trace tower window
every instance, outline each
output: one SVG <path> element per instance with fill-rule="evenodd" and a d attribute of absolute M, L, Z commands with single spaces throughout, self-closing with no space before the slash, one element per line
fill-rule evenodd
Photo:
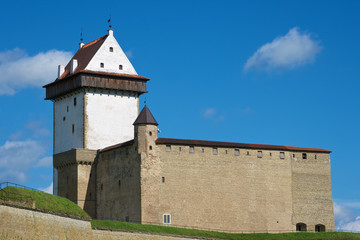
<path fill-rule="evenodd" d="M 302 154 L 302 159 L 307 159 L 307 154 L 305 153 Z"/>
<path fill-rule="evenodd" d="M 69 106 L 67 106 L 67 112 L 69 112 Z"/>
<path fill-rule="evenodd" d="M 285 157 L 285 156 L 284 152 L 280 152 L 280 159 L 284 159 Z"/>
<path fill-rule="evenodd" d="M 110 47 L 109 50 L 111 52 L 113 52 L 113 47 Z"/>
<path fill-rule="evenodd" d="M 149 150 L 152 150 L 152 146 L 149 146 Z"/>
<path fill-rule="evenodd" d="M 240 150 L 239 149 L 235 149 L 234 154 L 235 152 L 235 156 L 239 156 L 240 154 Z"/>
<path fill-rule="evenodd" d="M 202 153 L 204 153 L 204 148 L 202 148 Z"/>
<path fill-rule="evenodd" d="M 181 147 L 179 147 L 179 152 L 181 152 Z"/>
<path fill-rule="evenodd" d="M 262 158 L 262 151 L 258 151 L 257 156 L 258 158 Z"/>
<path fill-rule="evenodd" d="M 103 68 L 104 68 L 104 63 L 100 63 L 100 67 Z"/>
<path fill-rule="evenodd" d="M 247 155 L 250 155 L 250 153 L 251 152 L 247 151 Z"/>
<path fill-rule="evenodd" d="M 66 119 L 65 115 L 63 118 L 63 121 L 67 120 Z"/>
<path fill-rule="evenodd" d="M 123 70 L 123 65 L 119 65 L 119 70 Z"/>
<path fill-rule="evenodd" d="M 162 177 L 162 183 L 166 182 L 165 181 L 165 177 Z"/>
<path fill-rule="evenodd" d="M 127 147 L 126 149 L 126 155 L 130 154 L 129 153 L 129 151 Z"/>
<path fill-rule="evenodd" d="M 77 105 L 77 101 L 76 96 L 73 101 L 74 101 L 74 106 L 76 106 Z"/>
<path fill-rule="evenodd" d="M 152 132 L 150 130 L 149 135 L 152 136 Z"/>
<path fill-rule="evenodd" d="M 75 131 L 75 126 L 76 125 L 72 124 L 72 131 L 73 135 Z"/>
<path fill-rule="evenodd" d="M 314 158 L 315 156 L 315 161 L 317 159 L 317 155 L 315 154 Z"/>
<path fill-rule="evenodd" d="M 225 154 L 228 154 L 228 150 L 225 150 Z"/>

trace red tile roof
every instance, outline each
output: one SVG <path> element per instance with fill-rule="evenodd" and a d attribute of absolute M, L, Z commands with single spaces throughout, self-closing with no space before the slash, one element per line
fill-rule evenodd
<path fill-rule="evenodd" d="M 108 36 L 109 35 L 105 35 L 85 45 L 81 48 L 79 49 L 66 66 L 64 73 L 55 81 L 58 81 L 65 78 L 70 75 L 70 72 L 71 62 L 74 58 L 78 61 L 78 65 L 74 72 L 72 74 L 78 73 L 86 68 L 90 61 L 101 46 Z"/>
<path fill-rule="evenodd" d="M 121 147 L 133 145 L 134 144 L 134 140 L 132 140 L 125 142 L 121 143 L 106 147 L 106 148 L 100 150 L 99 152 L 103 152 L 113 149 Z"/>
<path fill-rule="evenodd" d="M 166 144 L 183 145 L 187 145 L 213 147 L 224 147 L 241 148 L 256 149 L 273 150 L 296 151 L 312 152 L 316 152 L 331 153 L 331 151 L 323 149 L 315 148 L 307 148 L 287 146 L 277 145 L 255 144 L 244 143 L 224 142 L 213 141 L 195 140 L 178 139 L 164 138 L 159 138 L 156 140 L 156 144 Z"/>

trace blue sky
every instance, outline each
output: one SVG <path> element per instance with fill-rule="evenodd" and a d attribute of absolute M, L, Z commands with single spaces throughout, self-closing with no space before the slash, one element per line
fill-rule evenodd
<path fill-rule="evenodd" d="M 162 137 L 198 139 L 325 148 L 332 151 L 332 184 L 337 228 L 360 231 L 360 189 L 358 182 L 360 139 L 359 84 L 360 1 L 100 1 L 0 1 L 0 145 L 0 181 L 12 181 L 36 188 L 47 189 L 52 183 L 52 102 L 44 100 L 45 90 L 40 87 L 56 79 L 57 64 L 65 64 L 77 50 L 82 28 L 85 43 L 106 34 L 107 20 L 111 14 L 115 36 L 140 76 L 149 77 L 147 103 L 158 122 Z"/>

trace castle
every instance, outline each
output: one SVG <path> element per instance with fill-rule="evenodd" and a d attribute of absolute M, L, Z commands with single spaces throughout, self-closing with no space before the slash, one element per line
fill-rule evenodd
<path fill-rule="evenodd" d="M 163 225 L 180 226 L 234 232 L 329 231 L 334 230 L 334 217 L 331 187 L 330 164 L 330 150 L 285 146 L 163 138 L 158 138 L 157 122 L 146 105 L 139 114 L 139 95 L 147 93 L 146 86 L 149 79 L 138 75 L 114 37 L 112 28 L 106 35 L 87 44 L 81 43 L 77 52 L 66 66 L 59 66 L 57 80 L 44 86 L 46 90 L 46 99 L 53 101 L 54 136 L 54 153 L 53 157 L 54 177 L 54 194 L 68 198 L 76 203 L 96 219 L 114 220 Z"/>

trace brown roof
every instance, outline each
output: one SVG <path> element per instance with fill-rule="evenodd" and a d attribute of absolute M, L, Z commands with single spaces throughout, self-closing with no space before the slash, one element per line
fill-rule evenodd
<path fill-rule="evenodd" d="M 133 145 L 134 144 L 134 140 L 129 140 L 129 141 L 121 143 L 106 147 L 106 148 L 100 150 L 99 152 L 103 152 L 113 149 L 121 147 Z"/>
<path fill-rule="evenodd" d="M 56 81 L 63 79 L 70 75 L 70 72 L 71 62 L 74 58 L 78 61 L 78 65 L 74 72 L 71 74 L 73 74 L 77 73 L 86 68 L 90 61 L 96 53 L 108 36 L 109 35 L 105 35 L 85 45 L 81 48 L 79 49 L 66 66 L 64 72 Z"/>
<path fill-rule="evenodd" d="M 147 124 L 156 125 L 157 127 L 158 123 L 157 122 L 150 111 L 146 105 L 145 106 L 141 112 L 133 124 L 133 125 L 142 124 Z"/>
<path fill-rule="evenodd" d="M 156 143 L 157 144 L 163 144 L 186 145 L 203 146 L 212 147 L 221 147 L 244 148 L 255 149 L 274 150 L 295 151 L 318 152 L 331 153 L 331 151 L 323 149 L 317 148 L 307 148 L 287 146 L 277 145 L 255 144 L 244 143 L 226 142 L 211 141 L 197 140 L 177 139 L 167 138 L 157 138 Z"/>

